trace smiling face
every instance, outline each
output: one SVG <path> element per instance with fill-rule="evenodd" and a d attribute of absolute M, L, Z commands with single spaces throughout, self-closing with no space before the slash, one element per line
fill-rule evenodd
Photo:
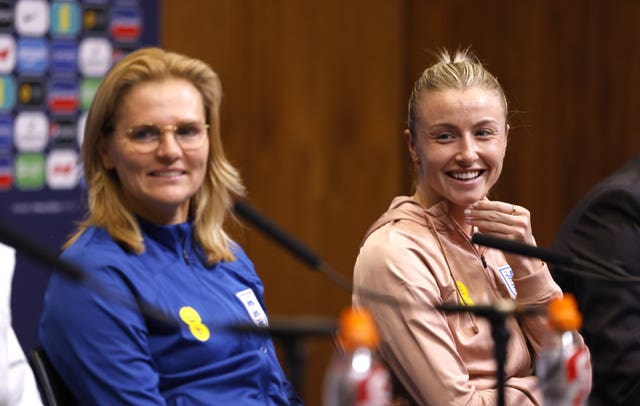
<path fill-rule="evenodd" d="M 102 162 L 108 170 L 115 170 L 127 206 L 136 214 L 157 224 L 177 224 L 187 220 L 190 199 L 201 186 L 206 172 L 209 149 L 208 138 L 198 149 L 184 151 L 177 142 L 172 131 L 165 131 L 156 150 L 146 153 L 137 152 L 133 147 L 131 138 L 126 133 L 127 129 L 144 124 L 153 124 L 161 128 L 186 123 L 206 123 L 202 98 L 197 89 L 187 80 L 176 78 L 170 78 L 160 81 L 144 82 L 133 87 L 123 98 L 118 108 L 113 133 L 107 137 L 101 149 Z"/>
<path fill-rule="evenodd" d="M 407 129 L 404 134 L 413 161 L 417 163 L 418 186 L 417 194 L 428 207 L 445 198 L 453 206 L 464 207 L 484 198 L 497 181 L 501 172 L 507 144 L 507 134 L 506 113 L 503 99 L 497 92 L 477 87 L 472 87 L 464 90 L 449 89 L 432 92 L 425 92 L 417 99 L 415 130 L 414 136 Z"/>

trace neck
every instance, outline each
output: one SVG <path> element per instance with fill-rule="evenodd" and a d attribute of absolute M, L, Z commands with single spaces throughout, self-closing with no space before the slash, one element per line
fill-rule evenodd
<path fill-rule="evenodd" d="M 473 227 L 466 223 L 465 220 L 464 210 L 470 207 L 469 205 L 464 206 L 458 205 L 450 201 L 447 201 L 447 209 L 449 215 L 467 235 L 472 235 Z M 418 187 L 415 194 L 414 193 L 413 198 L 422 204 L 421 205 L 427 209 L 443 199 L 441 196 L 435 194 L 431 191 Z"/>
<path fill-rule="evenodd" d="M 457 223 L 460 228 L 464 231 L 466 235 L 470 236 L 473 231 L 473 227 L 465 222 L 465 218 L 464 211 L 471 206 L 463 206 L 457 205 L 449 201 L 447 203 L 449 216 Z"/>

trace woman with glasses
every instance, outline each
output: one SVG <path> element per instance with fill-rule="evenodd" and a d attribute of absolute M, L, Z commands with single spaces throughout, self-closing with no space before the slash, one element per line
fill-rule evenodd
<path fill-rule="evenodd" d="M 518 305 L 542 307 L 563 293 L 551 278 L 548 267 L 540 261 L 474 245 L 470 238 L 475 231 L 534 245 L 529 210 L 511 203 L 488 199 L 491 189 L 499 179 L 506 151 L 509 128 L 507 99 L 499 82 L 481 63 L 465 50 L 452 55 L 443 50 L 435 64 L 425 70 L 414 86 L 409 102 L 408 128 L 403 133 L 416 174 L 415 194 L 395 197 L 387 211 L 368 229 L 356 262 L 354 273 L 354 304 L 369 307 L 378 324 L 381 336 L 380 352 L 409 398 L 419 405 L 495 405 L 501 392 L 496 390 L 496 365 L 491 325 L 487 319 L 478 316 L 472 311 L 474 305 L 492 305 L 513 299 Z M 540 405 L 543 401 L 537 378 L 533 374 L 534 360 L 548 331 L 544 315 L 507 319 L 505 323 L 510 335 L 507 347 L 505 399 L 507 405 Z M 382 292 L 401 301 L 404 305 L 392 306 L 372 299 L 364 290 Z M 441 304 L 468 306 L 470 312 L 444 313 L 434 309 Z"/>
<path fill-rule="evenodd" d="M 81 404 L 185 404 L 194 405 L 233 404 L 296 404 L 301 402 L 284 376 L 269 336 L 236 334 L 227 327 L 246 324 L 267 325 L 262 283 L 241 247 L 228 237 L 222 225 L 232 206 L 232 197 L 245 193 L 237 170 L 226 160 L 221 143 L 219 114 L 222 91 L 217 74 L 204 62 L 154 48 L 138 50 L 119 61 L 105 76 L 89 110 L 81 153 L 88 192 L 88 216 L 66 244 L 62 257 L 86 272 L 90 283 L 80 285 L 54 273 L 47 290 L 44 311 L 40 325 L 40 340 L 54 366 Z"/>

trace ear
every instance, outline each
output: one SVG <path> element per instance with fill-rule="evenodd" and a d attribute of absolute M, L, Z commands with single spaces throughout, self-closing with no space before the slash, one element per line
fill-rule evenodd
<path fill-rule="evenodd" d="M 409 129 L 405 129 L 403 133 L 403 137 L 406 143 L 410 153 L 411 159 L 415 164 L 420 164 L 420 157 L 418 152 L 416 146 L 415 138 L 412 135 Z"/>
<path fill-rule="evenodd" d="M 112 160 L 110 156 L 110 140 L 105 137 L 104 134 L 100 134 L 99 149 L 100 158 L 104 166 L 108 170 L 114 169 L 115 165 Z"/>

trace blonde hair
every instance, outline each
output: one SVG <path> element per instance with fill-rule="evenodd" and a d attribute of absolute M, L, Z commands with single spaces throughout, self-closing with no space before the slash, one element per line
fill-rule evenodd
<path fill-rule="evenodd" d="M 415 137 L 415 126 L 417 103 L 419 96 L 425 92 L 434 92 L 449 89 L 465 89 L 476 87 L 494 91 L 500 96 L 504 104 L 505 116 L 508 111 L 508 103 L 503 89 L 496 77 L 486 70 L 482 63 L 468 49 L 458 50 L 452 57 L 447 50 L 443 49 L 436 54 L 438 61 L 433 65 L 427 68 L 415 82 L 408 103 L 408 120 L 407 125 L 412 137 Z"/>
<path fill-rule="evenodd" d="M 209 125 L 209 159 L 203 183 L 190 202 L 190 216 L 193 220 L 195 240 L 200 244 L 210 263 L 235 259 L 230 248 L 231 240 L 223 229 L 224 220 L 231 210 L 234 195 L 241 196 L 246 192 L 238 172 L 225 157 L 220 136 L 220 106 L 222 95 L 221 83 L 216 73 L 205 62 L 157 48 L 144 48 L 127 55 L 110 69 L 96 92 L 87 117 L 84 140 L 81 151 L 81 158 L 84 164 L 84 175 L 88 190 L 88 215 L 63 247 L 68 247 L 90 226 L 104 227 L 114 240 L 129 250 L 139 254 L 144 252 L 144 243 L 140 228 L 134 214 L 126 205 L 117 176 L 105 167 L 100 155 L 100 150 L 106 138 L 113 133 L 120 103 L 130 90 L 138 84 L 172 78 L 186 79 L 197 89 L 202 97 L 206 120 Z"/>

